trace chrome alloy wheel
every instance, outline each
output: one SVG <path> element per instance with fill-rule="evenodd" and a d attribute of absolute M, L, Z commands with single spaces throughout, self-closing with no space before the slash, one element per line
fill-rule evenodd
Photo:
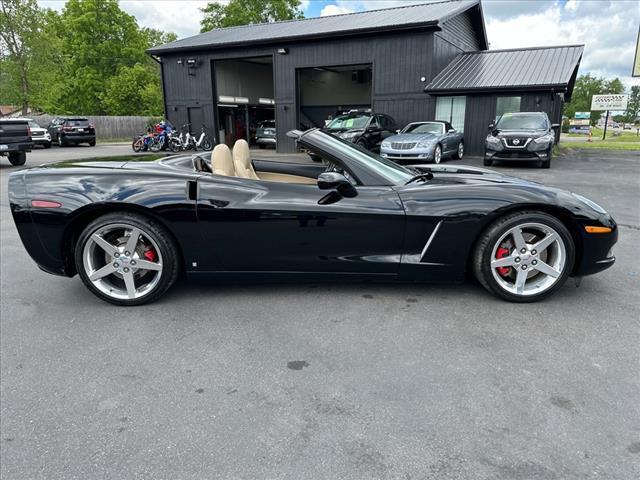
<path fill-rule="evenodd" d="M 462 159 L 464 152 L 464 146 L 463 142 L 460 142 L 458 146 L 458 150 L 457 153 L 458 159 Z"/>
<path fill-rule="evenodd" d="M 513 227 L 504 233 L 494 245 L 491 255 L 491 272 L 498 285 L 506 291 L 516 295 L 527 296 L 539 294 L 551 288 L 561 277 L 567 262 L 567 252 L 564 242 L 558 232 L 549 226 L 539 223 L 524 223 Z"/>
<path fill-rule="evenodd" d="M 85 272 L 89 279 L 97 289 L 106 295 L 115 299 L 138 299 L 151 292 L 161 279 L 163 271 L 163 261 L 161 252 L 155 240 L 147 233 L 137 227 L 123 223 L 105 225 L 99 228 L 90 235 L 84 246 L 82 259 Z"/>
<path fill-rule="evenodd" d="M 438 145 L 437 144 L 434 150 L 434 161 L 437 165 L 438 164 L 441 162 L 442 155 L 442 151 L 440 146 Z"/>

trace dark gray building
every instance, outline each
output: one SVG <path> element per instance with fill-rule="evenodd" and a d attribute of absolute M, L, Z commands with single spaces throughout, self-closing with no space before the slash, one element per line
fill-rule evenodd
<path fill-rule="evenodd" d="M 220 29 L 152 48 L 148 51 L 161 62 L 166 117 L 176 125 L 191 123 L 194 132 L 203 124 L 218 141 L 231 143 L 238 138 L 250 138 L 260 120 L 276 119 L 278 151 L 293 152 L 296 144 L 285 135 L 288 130 L 324 125 L 324 120 L 340 111 L 355 108 L 371 108 L 373 112 L 389 114 L 401 126 L 411 121 L 439 119 L 449 121 L 464 132 L 469 153 L 479 153 L 489 123 L 502 111 L 543 110 L 555 121 L 560 121 L 563 101 L 571 94 L 582 52 L 581 46 L 507 51 L 489 51 L 480 0 L 444 1 L 343 15 Z"/>

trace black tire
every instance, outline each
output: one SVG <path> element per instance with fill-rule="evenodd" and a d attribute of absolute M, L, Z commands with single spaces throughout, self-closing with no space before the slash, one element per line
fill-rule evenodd
<path fill-rule="evenodd" d="M 67 145 L 67 143 L 64 138 L 62 134 L 59 134 L 58 139 L 58 143 L 59 147 L 66 147 Z"/>
<path fill-rule="evenodd" d="M 169 144 L 169 148 L 172 152 L 177 153 L 181 151 L 182 150 L 182 146 L 178 139 L 172 139 Z"/>
<path fill-rule="evenodd" d="M 161 225 L 155 221 L 142 215 L 128 212 L 114 212 L 100 217 L 89 224 L 83 231 L 76 244 L 74 253 L 75 265 L 80 277 L 87 288 L 100 299 L 113 304 L 123 306 L 133 306 L 153 302 L 163 295 L 175 282 L 180 270 L 180 256 L 178 248 L 169 232 Z M 143 296 L 133 299 L 120 299 L 109 296 L 98 289 L 89 279 L 83 263 L 83 253 L 85 245 L 95 231 L 111 224 L 124 224 L 139 228 L 143 234 L 152 238 L 158 246 L 162 259 L 162 273 L 158 282 L 150 291 Z"/>
<path fill-rule="evenodd" d="M 506 215 L 498 219 L 483 232 L 477 242 L 473 255 L 473 268 L 475 276 L 484 288 L 499 298 L 512 302 L 521 303 L 528 303 L 537 301 L 547 297 L 562 287 L 573 269 L 575 258 L 575 247 L 570 233 L 561 221 L 551 215 L 537 211 L 523 211 Z M 557 232 L 564 245 L 566 258 L 563 270 L 554 284 L 539 294 L 525 295 L 514 294 L 502 288 L 494 278 L 491 267 L 493 247 L 508 230 L 520 224 L 537 223 L 550 227 Z"/>
<path fill-rule="evenodd" d="M 46 142 L 48 143 L 44 143 L 44 148 L 47 149 L 51 148 L 52 144 L 52 142 Z"/>
<path fill-rule="evenodd" d="M 486 166 L 492 166 L 493 162 L 492 160 L 485 157 L 483 161 L 483 165 Z"/>
<path fill-rule="evenodd" d="M 89 142 L 89 146 L 94 147 L 96 144 L 96 140 L 94 140 L 96 139 L 92 140 Z"/>
<path fill-rule="evenodd" d="M 458 148 L 454 154 L 454 158 L 457 159 L 462 159 L 464 154 L 464 142 L 460 140 Z M 462 146 L 462 153 L 460 150 L 460 146 Z"/>
<path fill-rule="evenodd" d="M 368 150 L 368 148 L 367 144 L 365 140 L 361 138 L 356 141 L 356 145 L 357 145 L 367 150 Z"/>
<path fill-rule="evenodd" d="M 211 143 L 208 139 L 208 138 L 203 139 L 202 148 L 205 151 L 210 151 L 214 148 L 213 147 Z"/>
<path fill-rule="evenodd" d="M 18 152 L 11 152 L 9 155 L 9 159 L 10 163 L 14 166 L 20 166 L 25 164 L 26 160 L 26 152 L 22 151 Z"/>
<path fill-rule="evenodd" d="M 132 142 L 132 150 L 136 153 L 140 152 L 142 150 L 144 143 L 141 139 L 137 139 Z"/>

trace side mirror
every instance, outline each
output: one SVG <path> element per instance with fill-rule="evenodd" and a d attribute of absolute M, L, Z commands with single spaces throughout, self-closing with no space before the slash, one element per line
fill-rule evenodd
<path fill-rule="evenodd" d="M 559 124 L 555 123 L 557 124 L 553 124 L 552 123 L 551 128 L 559 128 L 560 126 L 560 124 Z"/>
<path fill-rule="evenodd" d="M 450 129 L 446 132 L 450 134 L 456 133 L 456 130 L 454 129 Z"/>
<path fill-rule="evenodd" d="M 401 130 L 399 129 L 397 129 L 395 130 L 396 134 L 400 134 L 401 132 Z"/>
<path fill-rule="evenodd" d="M 336 172 L 323 172 L 318 176 L 317 183 L 320 190 L 335 190 L 343 197 L 351 198 L 357 196 L 357 191 L 356 189 L 343 174 Z"/>

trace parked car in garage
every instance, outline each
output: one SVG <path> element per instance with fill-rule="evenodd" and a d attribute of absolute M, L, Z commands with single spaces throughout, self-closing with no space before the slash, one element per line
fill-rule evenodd
<path fill-rule="evenodd" d="M 546 113 L 542 112 L 519 112 L 517 113 L 506 113 L 499 117 L 495 124 L 489 124 L 490 132 L 486 138 L 485 144 L 484 165 L 491 166 L 495 160 L 538 160 L 542 168 L 549 168 L 552 157 L 552 151 L 555 141 L 554 129 L 561 125 L 551 123 Z"/>
<path fill-rule="evenodd" d="M 15 166 L 25 165 L 26 160 L 26 153 L 30 151 L 33 146 L 29 124 L 25 119 L 0 119 L 0 157 L 7 156 L 11 164 Z"/>
<path fill-rule="evenodd" d="M 32 141 L 34 145 L 41 145 L 45 148 L 51 148 L 51 137 L 47 129 L 41 127 L 35 120 L 28 118 L 21 118 L 21 120 L 25 120 L 28 124 L 30 128 L 31 132 Z"/>
<path fill-rule="evenodd" d="M 87 143 L 91 146 L 95 146 L 96 142 L 96 134 L 94 125 L 90 123 L 88 119 L 81 117 L 55 117 L 48 126 L 48 131 L 51 136 L 52 141 L 63 147 L 72 144 L 76 145 L 82 143 Z"/>
<path fill-rule="evenodd" d="M 462 158 L 464 151 L 464 141 L 462 133 L 453 128 L 449 122 L 441 121 L 430 121 L 426 122 L 414 122 L 407 125 L 396 135 L 389 137 L 381 143 L 381 156 L 396 162 L 432 161 L 439 164 L 444 157 Z"/>
<path fill-rule="evenodd" d="M 350 112 L 336 117 L 324 127 L 324 130 L 346 140 L 356 144 L 368 150 L 379 151 L 382 141 L 396 133 L 397 126 L 395 121 L 390 116 L 383 114 L 374 114 L 369 112 L 355 111 Z"/>
<path fill-rule="evenodd" d="M 276 147 L 276 129 L 275 120 L 266 120 L 259 123 L 256 132 L 256 144 L 261 148 L 265 148 L 268 146 Z"/>

